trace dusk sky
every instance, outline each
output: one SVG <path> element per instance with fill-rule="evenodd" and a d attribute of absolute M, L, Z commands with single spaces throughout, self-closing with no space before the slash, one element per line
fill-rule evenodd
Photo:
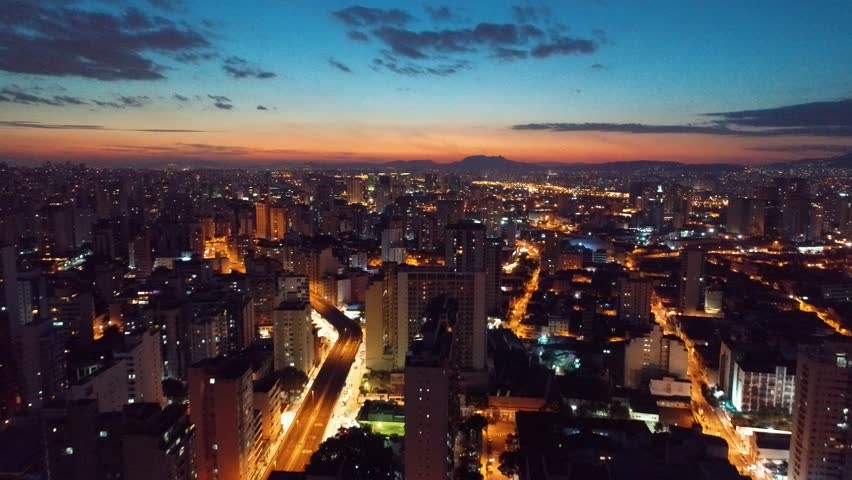
<path fill-rule="evenodd" d="M 241 161 L 430 159 L 449 162 L 474 154 L 502 155 L 518 161 L 595 162 L 646 159 L 692 162 L 762 162 L 791 158 L 832 156 L 852 151 L 852 4 L 848 1 L 660 1 L 568 0 L 550 3 L 482 1 L 453 3 L 260 0 L 20 1 L 0 0 L 0 159 L 26 160 L 141 161 L 148 159 L 184 161 L 207 159 Z"/>

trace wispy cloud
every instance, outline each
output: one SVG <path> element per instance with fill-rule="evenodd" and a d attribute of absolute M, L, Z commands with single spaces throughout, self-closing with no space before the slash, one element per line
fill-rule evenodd
<path fill-rule="evenodd" d="M 86 130 L 143 132 L 154 133 L 204 133 L 209 131 L 204 130 L 186 129 L 166 129 L 162 128 L 140 129 L 132 129 L 112 128 L 100 125 L 74 124 L 59 124 L 45 123 L 33 121 L 0 121 L 0 127 L 5 128 L 41 129 L 50 130 Z"/>
<path fill-rule="evenodd" d="M 277 77 L 276 73 L 262 68 L 249 62 L 242 58 L 233 56 L 225 59 L 222 68 L 227 74 L 233 78 L 238 79 L 252 78 L 259 79 L 269 79 Z"/>
<path fill-rule="evenodd" d="M 561 132 L 609 132 L 639 134 L 692 134 L 755 137 L 809 136 L 816 137 L 852 137 L 852 98 L 843 100 L 816 102 L 762 109 L 709 113 L 701 115 L 711 120 L 703 124 L 660 125 L 633 123 L 533 123 L 512 125 L 513 130 L 531 130 Z"/>
<path fill-rule="evenodd" d="M 346 65 L 339 61 L 334 59 L 335 58 L 328 58 L 328 63 L 333 67 L 345 73 L 353 73 L 352 69 Z"/>

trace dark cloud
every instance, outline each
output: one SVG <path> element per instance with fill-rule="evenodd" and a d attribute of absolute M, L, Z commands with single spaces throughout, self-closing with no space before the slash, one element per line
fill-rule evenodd
<path fill-rule="evenodd" d="M 54 76 L 73 76 L 111 81 L 118 80 L 162 80 L 167 67 L 159 62 L 161 58 L 173 58 L 207 48 L 210 44 L 207 38 L 193 27 L 158 16 L 153 16 L 131 7 L 120 13 L 87 10 L 74 5 L 20 0 L 4 0 L 2 4 L 3 13 L 0 17 L 0 71 L 15 73 Z"/>
<path fill-rule="evenodd" d="M 748 150 L 756 151 L 780 153 L 806 153 L 813 152 L 836 153 L 842 154 L 852 152 L 852 145 L 822 144 L 799 144 L 795 145 L 779 145 L 765 146 L 749 147 Z"/>
<path fill-rule="evenodd" d="M 328 63 L 335 68 L 345 73 L 353 73 L 352 69 L 346 65 L 338 61 L 333 58 L 328 58 Z"/>
<path fill-rule="evenodd" d="M 496 47 L 493 52 L 494 57 L 500 60 L 509 62 L 524 59 L 528 57 L 528 53 L 526 50 L 501 47 Z"/>
<path fill-rule="evenodd" d="M 189 64 L 197 64 L 203 61 L 207 61 L 212 60 L 219 56 L 214 52 L 182 52 L 174 56 L 174 59 L 182 63 Z"/>
<path fill-rule="evenodd" d="M 470 68 L 471 64 L 465 61 L 460 61 L 452 63 L 439 63 L 428 66 L 419 65 L 409 61 L 401 61 L 397 58 L 387 54 L 384 58 L 378 58 L 374 59 L 371 68 L 376 71 L 385 70 L 402 75 L 413 76 L 433 75 L 436 76 L 448 76 Z"/>
<path fill-rule="evenodd" d="M 598 71 L 607 70 L 608 68 L 606 65 L 598 63 L 597 63 L 590 65 L 590 69 Z"/>
<path fill-rule="evenodd" d="M 227 97 L 219 95 L 208 95 L 207 96 L 214 101 L 213 106 L 219 109 L 225 110 L 229 110 L 233 109 L 233 107 L 231 99 Z"/>
<path fill-rule="evenodd" d="M 521 6 L 512 6 L 512 16 L 515 21 L 521 23 L 544 21 L 548 21 L 552 16 L 552 12 L 549 7 L 542 5 L 525 5 Z"/>
<path fill-rule="evenodd" d="M 347 37 L 352 40 L 362 42 L 367 42 L 369 39 L 368 35 L 360 31 L 355 30 L 351 30 L 347 32 Z"/>
<path fill-rule="evenodd" d="M 563 56 L 594 53 L 598 47 L 597 43 L 592 40 L 568 37 L 560 37 L 550 42 L 538 45 L 531 50 L 531 55 L 538 58 L 545 58 L 553 56 Z"/>
<path fill-rule="evenodd" d="M 0 89 L 0 103 L 15 103 L 29 105 L 39 105 L 37 104 L 52 106 L 83 105 L 88 103 L 85 99 L 64 95 L 60 95 L 46 96 L 25 91 L 22 87 L 11 85 Z"/>
<path fill-rule="evenodd" d="M 332 12 L 332 15 L 346 25 L 352 27 L 368 27 L 380 25 L 389 25 L 400 26 L 409 22 L 412 18 L 408 12 L 400 9 L 383 9 L 360 6 L 352 6 L 345 9 Z"/>
<path fill-rule="evenodd" d="M 773 108 L 725 112 L 709 113 L 704 115 L 715 118 L 717 121 L 747 127 L 852 127 L 852 98 L 835 101 L 826 101 L 792 105 Z"/>
<path fill-rule="evenodd" d="M 247 61 L 239 57 L 232 56 L 225 59 L 222 69 L 232 77 L 236 79 L 252 78 L 261 79 L 268 79 L 277 77 L 276 73 L 262 69 L 256 65 L 251 64 Z"/>
<path fill-rule="evenodd" d="M 173 11 L 178 9 L 183 6 L 183 0 L 148 0 L 148 3 L 158 8 L 165 10 Z"/>
<path fill-rule="evenodd" d="M 551 57 L 590 54 L 598 50 L 599 42 L 593 37 L 565 36 L 566 27 L 554 21 L 548 7 L 524 6 L 512 8 L 515 22 L 503 23 L 481 22 L 455 28 L 416 29 L 408 26 L 411 16 L 406 12 L 399 10 L 385 10 L 362 7 L 352 7 L 331 13 L 346 25 L 366 29 L 350 30 L 346 33 L 351 39 L 362 42 L 372 39 L 381 45 L 371 67 L 409 75 L 435 74 L 446 75 L 472 67 L 475 57 L 505 62 L 510 62 L 533 58 L 542 59 Z M 423 8 L 433 22 L 453 20 L 455 24 L 462 23 L 448 6 L 427 6 Z"/>
<path fill-rule="evenodd" d="M 424 10 L 431 20 L 437 22 L 444 22 L 449 21 L 455 18 L 455 16 L 452 11 L 448 6 L 444 5 L 445 6 L 432 7 L 434 6 L 425 6 Z"/>
<path fill-rule="evenodd" d="M 52 130 L 92 130 L 115 131 L 126 131 L 156 133 L 202 133 L 207 132 L 202 130 L 182 129 L 121 129 L 111 128 L 99 125 L 71 124 L 50 124 L 32 121 L 0 121 L 0 127 L 11 128 L 45 129 Z"/>
<path fill-rule="evenodd" d="M 533 123 L 511 126 L 515 130 L 541 130 L 557 132 L 609 132 L 643 134 L 684 134 L 688 133 L 709 134 L 731 134 L 730 130 L 724 127 L 714 125 L 706 126 L 682 125 L 651 125 L 634 123 Z"/>
<path fill-rule="evenodd" d="M 839 137 L 852 137 L 852 127 L 799 127 L 764 129 L 741 129 L 718 123 L 702 125 L 653 125 L 633 123 L 532 123 L 515 125 L 510 128 L 517 130 L 531 130 L 561 132 L 593 132 L 616 133 L 645 134 L 689 134 L 755 137 L 808 136 Z"/>
<path fill-rule="evenodd" d="M 99 100 L 91 100 L 96 106 L 107 107 L 120 109 L 127 108 L 137 108 L 142 107 L 150 103 L 150 98 L 146 96 L 119 96 L 112 100 L 105 101 Z"/>
<path fill-rule="evenodd" d="M 268 108 L 262 105 L 259 105 L 255 108 L 258 110 L 263 111 L 267 111 L 268 109 Z"/>
<path fill-rule="evenodd" d="M 174 94 L 173 97 L 177 100 L 181 102 L 187 102 L 191 99 L 189 97 L 182 95 L 178 94 Z"/>

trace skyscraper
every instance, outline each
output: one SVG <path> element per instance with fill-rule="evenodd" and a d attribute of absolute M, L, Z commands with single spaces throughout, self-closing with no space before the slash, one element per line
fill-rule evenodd
<path fill-rule="evenodd" d="M 380 296 L 373 289 L 368 293 L 367 320 L 368 342 L 368 357 L 372 354 L 374 369 L 389 370 L 403 368 L 409 347 L 421 331 L 428 305 L 437 297 L 444 296 L 458 300 L 458 320 L 454 328 L 455 342 L 460 369 L 468 371 L 482 371 L 485 367 L 485 341 L 486 317 L 484 287 L 485 272 L 455 272 L 439 267 L 414 267 L 390 263 L 384 265 L 384 278 L 381 284 L 382 292 Z M 382 341 L 381 347 L 369 345 L 373 341 Z M 382 306 L 375 305 L 380 297 Z M 382 358 L 374 358 L 381 351 Z"/>
<path fill-rule="evenodd" d="M 849 428 L 852 405 L 852 344 L 827 342 L 821 345 L 802 347 L 798 355 L 796 379 L 797 384 L 793 412 L 793 433 L 791 442 L 789 476 L 790 480 L 844 480 L 852 477 L 852 433 Z"/>
<path fill-rule="evenodd" d="M 259 202 L 255 204 L 255 224 L 256 230 L 255 237 L 258 238 L 269 239 L 270 237 L 269 206 L 263 202 Z"/>
<path fill-rule="evenodd" d="M 251 477 L 257 464 L 250 457 L 253 445 L 254 421 L 252 373 L 250 361 L 242 357 L 216 357 L 192 365 L 189 371 L 188 390 L 191 408 L 190 418 L 197 428 L 194 449 L 198 480 L 238 480 Z"/>
<path fill-rule="evenodd" d="M 278 370 L 288 367 L 294 367 L 307 373 L 311 370 L 314 362 L 313 349 L 314 345 L 313 336 L 313 326 L 311 322 L 311 308 L 309 302 L 299 301 L 284 301 L 273 311 L 273 334 L 274 368 Z"/>
<path fill-rule="evenodd" d="M 679 303 L 680 308 L 685 315 L 693 315 L 703 311 L 703 297 L 705 290 L 705 253 L 701 250 L 688 248 L 680 252 Z"/>
<path fill-rule="evenodd" d="M 453 426 L 458 415 L 457 396 L 454 392 L 457 374 L 454 369 L 454 325 L 458 318 L 458 306 L 456 300 L 441 296 L 431 302 L 426 313 L 427 319 L 418 337 L 423 337 L 413 343 L 405 362 L 405 401 L 404 410 L 406 423 L 404 460 L 405 478 L 412 480 L 446 480 L 452 471 L 454 434 Z"/>
<path fill-rule="evenodd" d="M 284 237 L 287 231 L 286 221 L 287 217 L 285 208 L 280 206 L 271 206 L 269 209 L 269 238 L 273 240 L 282 240 Z"/>
<path fill-rule="evenodd" d="M 649 324 L 651 321 L 651 296 L 652 286 L 650 280 L 642 279 L 637 273 L 628 277 L 623 277 L 618 279 L 618 313 L 622 320 L 630 324 Z"/>

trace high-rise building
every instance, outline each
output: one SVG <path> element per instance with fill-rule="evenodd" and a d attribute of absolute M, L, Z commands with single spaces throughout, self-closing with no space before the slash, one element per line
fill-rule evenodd
<path fill-rule="evenodd" d="M 779 232 L 785 239 L 793 241 L 804 239 L 808 233 L 810 198 L 809 186 L 807 180 L 802 178 L 776 178 L 773 192 L 780 217 Z"/>
<path fill-rule="evenodd" d="M 687 315 L 693 315 L 703 311 L 703 298 L 706 286 L 705 273 L 705 265 L 706 261 L 705 254 L 702 250 L 688 248 L 680 252 L 679 305 L 682 312 Z"/>
<path fill-rule="evenodd" d="M 374 303 L 379 297 L 375 289 L 368 293 L 367 314 L 368 350 L 374 354 L 381 352 L 381 358 L 373 357 L 373 365 L 378 370 L 402 369 L 405 364 L 405 356 L 411 344 L 420 332 L 428 305 L 437 297 L 444 296 L 458 300 L 458 321 L 453 330 L 460 368 L 467 371 L 482 371 L 485 367 L 485 336 L 486 324 L 485 293 L 485 272 L 455 272 L 439 267 L 414 267 L 389 263 L 384 265 L 384 278 L 381 284 L 381 309 Z M 368 345 L 372 341 L 382 341 L 381 347 Z"/>
<path fill-rule="evenodd" d="M 255 204 L 255 226 L 256 230 L 255 237 L 257 238 L 270 239 L 269 206 L 263 202 L 259 202 Z"/>
<path fill-rule="evenodd" d="M 798 355 L 796 377 L 797 382 L 793 413 L 793 433 L 790 447 L 789 480 L 844 480 L 852 478 L 852 433 L 850 429 L 850 419 L 852 407 L 852 343 L 827 342 L 819 345 L 801 347 Z"/>
<path fill-rule="evenodd" d="M 406 257 L 406 252 L 403 233 L 404 232 L 401 221 L 390 221 L 387 227 L 382 230 L 381 237 L 381 252 L 382 262 L 392 262 L 400 264 L 405 263 Z"/>
<path fill-rule="evenodd" d="M 726 229 L 728 233 L 733 234 L 749 236 L 762 236 L 764 232 L 765 218 L 765 203 L 763 200 L 754 198 L 730 198 L 728 202 Z"/>
<path fill-rule="evenodd" d="M 307 302 L 301 301 L 284 301 L 276 308 L 273 314 L 273 333 L 274 365 L 275 369 L 279 370 L 289 366 L 309 373 L 314 363 L 314 341 L 313 326 L 311 320 L 311 305 Z"/>
<path fill-rule="evenodd" d="M 674 335 L 664 335 L 661 328 L 655 324 L 650 332 L 643 336 L 630 339 L 626 344 L 625 348 L 624 385 L 631 388 L 645 387 L 650 379 L 665 376 L 672 376 L 676 378 L 687 378 L 688 354 L 684 343 Z"/>
<path fill-rule="evenodd" d="M 465 220 L 446 226 L 445 259 L 445 266 L 452 271 L 465 272 L 474 272 L 485 271 L 486 229 L 484 224 L 475 220 Z"/>
<path fill-rule="evenodd" d="M 198 480 L 236 480 L 251 478 L 258 464 L 252 455 L 256 426 L 253 403 L 253 389 L 251 364 L 247 358 L 238 357 L 218 357 L 197 363 L 190 367 L 188 387 L 191 420 L 196 427 L 194 449 Z"/>
<path fill-rule="evenodd" d="M 346 191 L 347 195 L 347 200 L 349 204 L 364 204 L 364 178 L 360 176 L 353 176 L 348 178 Z"/>
<path fill-rule="evenodd" d="M 462 220 L 446 227 L 445 254 L 445 265 L 448 270 L 459 272 L 485 272 L 485 284 L 484 291 L 486 312 L 491 313 L 496 311 L 498 307 L 500 280 L 502 270 L 501 260 L 502 244 L 499 238 L 486 238 L 486 226 L 481 222 L 474 220 Z"/>
<path fill-rule="evenodd" d="M 287 231 L 287 226 L 286 222 L 287 218 L 286 209 L 280 206 L 271 206 L 269 209 L 269 226 L 270 234 L 269 238 L 273 240 L 283 240 Z"/>
<path fill-rule="evenodd" d="M 743 412 L 776 411 L 792 412 L 795 390 L 795 364 L 785 358 L 776 350 L 770 347 L 745 345 L 734 345 L 728 341 L 723 341 L 720 348 L 719 365 L 719 389 L 722 390 L 736 409 Z"/>
<path fill-rule="evenodd" d="M 457 372 L 453 368 L 455 324 L 458 320 L 457 300 L 446 297 L 437 297 L 430 305 L 426 313 L 427 319 L 417 341 L 413 342 L 406 358 L 404 396 L 405 431 L 404 470 L 406 479 L 417 480 L 446 480 L 451 475 L 453 462 L 454 425 L 458 415 L 457 394 L 455 390 Z"/>
<path fill-rule="evenodd" d="M 163 367 L 161 348 L 161 334 L 157 331 L 141 331 L 124 337 L 124 346 L 118 350 L 114 351 L 112 361 L 96 370 L 91 375 L 72 384 L 67 396 L 71 400 L 93 399 L 97 401 L 98 412 L 119 412 L 128 404 L 147 402 L 165 405 L 165 397 L 162 389 Z"/>
<path fill-rule="evenodd" d="M 128 480 L 166 479 L 173 480 L 191 480 L 195 478 L 194 444 L 195 428 L 189 420 L 186 406 L 176 404 L 170 405 L 161 410 L 161 405 L 146 403 L 127 406 L 124 411 L 124 432 L 120 443 L 122 450 L 122 478 Z"/>
<path fill-rule="evenodd" d="M 630 324 L 638 325 L 636 324 L 646 325 L 651 323 L 651 300 L 652 286 L 650 280 L 641 278 L 637 273 L 626 277 L 619 278 L 618 283 L 618 313 L 622 320 Z"/>

